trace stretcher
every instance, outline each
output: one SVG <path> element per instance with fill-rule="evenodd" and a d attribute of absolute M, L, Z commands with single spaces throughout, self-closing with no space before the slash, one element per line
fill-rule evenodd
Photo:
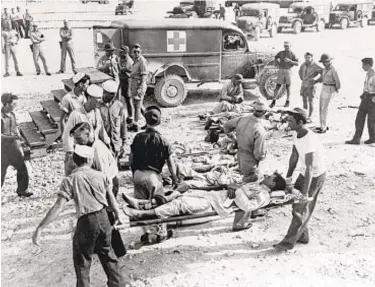
<path fill-rule="evenodd" d="M 209 212 L 190 215 L 184 215 L 174 216 L 164 219 L 155 218 L 142 220 L 129 220 L 129 222 L 121 225 L 116 226 L 116 229 L 122 229 L 134 227 L 140 227 L 166 223 L 177 227 L 193 225 L 201 224 L 220 219 L 222 218 L 214 211 Z M 295 202 L 295 196 L 291 194 L 287 194 L 284 199 L 271 199 L 271 202 L 267 205 L 259 209 L 262 210 L 266 210 L 267 212 L 272 209 L 292 204 Z M 240 209 L 233 209 L 231 214 L 233 214 Z"/>

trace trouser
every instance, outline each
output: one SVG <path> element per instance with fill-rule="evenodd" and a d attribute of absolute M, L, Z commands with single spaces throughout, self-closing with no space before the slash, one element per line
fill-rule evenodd
<path fill-rule="evenodd" d="M 246 183 L 257 181 L 259 177 L 259 161 L 255 159 L 253 155 L 250 152 L 242 150 L 239 149 L 237 155 L 239 166 L 240 171 L 243 177 L 243 182 Z"/>
<path fill-rule="evenodd" d="M 82 216 L 77 220 L 77 225 L 73 239 L 73 257 L 75 270 L 77 278 L 76 287 L 90 287 L 90 270 L 93 254 L 97 254 L 104 270 L 107 276 L 107 286 L 117 286 L 122 287 L 126 285 L 120 271 L 118 260 L 111 246 L 111 242 L 112 228 L 108 218 L 106 208 L 104 208 L 99 211 Z"/>
<path fill-rule="evenodd" d="M 366 115 L 367 117 L 367 123 L 369 138 L 371 140 L 375 140 L 375 94 L 364 93 L 358 110 L 355 122 L 355 129 L 356 129 L 354 137 L 355 140 L 360 140 L 362 135 L 365 123 Z"/>
<path fill-rule="evenodd" d="M 132 121 L 128 123 L 130 123 L 132 122 L 134 115 L 134 109 L 133 102 L 131 98 L 130 85 L 130 79 L 128 78 L 121 78 L 120 81 L 121 94 L 124 99 L 126 105 L 128 118 Z"/>
<path fill-rule="evenodd" d="M 77 166 L 73 160 L 73 152 L 66 152 L 65 156 L 64 163 L 65 176 L 67 176 L 71 175 L 72 171 L 76 168 L 77 168 Z"/>
<path fill-rule="evenodd" d="M 313 198 L 312 202 L 302 204 L 298 203 L 294 203 L 292 206 L 292 220 L 287 233 L 282 242 L 290 244 L 294 246 L 299 239 L 303 236 L 306 236 L 308 233 L 307 225 L 310 219 L 315 208 L 318 196 L 324 185 L 326 177 L 326 173 L 312 179 L 310 190 L 308 192 L 308 196 Z M 300 174 L 295 183 L 294 188 L 302 191 L 304 184 L 304 176 Z"/>
<path fill-rule="evenodd" d="M 144 109 L 143 104 L 144 97 L 147 89 L 147 85 L 141 85 L 141 80 L 139 79 L 131 79 L 130 83 L 131 85 L 131 95 L 134 107 L 134 123 L 137 124 L 140 118 L 140 115 L 145 113 L 141 111 Z"/>
<path fill-rule="evenodd" d="M 31 21 L 25 21 L 25 38 L 30 38 L 30 27 Z"/>
<path fill-rule="evenodd" d="M 60 71 L 62 71 L 64 72 L 66 68 L 66 60 L 67 54 L 68 52 L 71 61 L 72 69 L 74 72 L 76 68 L 75 57 L 75 55 L 73 50 L 73 46 L 70 39 L 70 42 L 62 41 L 61 50 L 61 58 Z"/>
<path fill-rule="evenodd" d="M 1 186 L 3 186 L 7 169 L 10 165 L 14 167 L 17 171 L 17 183 L 18 185 L 17 189 L 17 193 L 23 192 L 28 189 L 29 179 L 27 168 L 25 164 L 24 159 L 17 145 L 16 140 L 11 140 L 9 141 L 2 141 L 1 145 Z"/>
<path fill-rule="evenodd" d="M 17 57 L 17 46 L 13 45 L 5 45 L 5 69 L 6 73 L 9 73 L 9 68 L 11 56 L 13 58 L 14 66 L 15 66 L 15 70 L 18 74 L 20 72 L 19 69 Z"/>
<path fill-rule="evenodd" d="M 40 67 L 38 63 L 39 58 L 41 59 L 44 67 L 45 73 L 49 73 L 45 57 L 42 49 L 40 44 L 33 44 L 33 58 L 37 74 L 38 73 L 42 72 L 41 71 Z"/>
<path fill-rule="evenodd" d="M 22 38 L 26 37 L 26 34 L 25 25 L 23 21 L 24 20 L 19 19 L 21 20 L 17 20 L 18 31 L 16 32 L 19 32 L 20 37 Z"/>
<path fill-rule="evenodd" d="M 320 97 L 320 124 L 322 129 L 326 129 L 327 127 L 327 122 L 329 106 L 331 100 L 333 96 L 334 96 L 336 92 L 336 88 L 333 86 L 329 85 L 325 85 L 323 84 Z"/>

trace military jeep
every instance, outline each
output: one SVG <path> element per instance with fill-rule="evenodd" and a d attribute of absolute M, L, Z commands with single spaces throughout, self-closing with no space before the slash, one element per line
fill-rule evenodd
<path fill-rule="evenodd" d="M 172 11 L 169 11 L 166 13 L 170 15 L 165 18 L 217 18 L 217 15 L 219 12 L 217 8 L 218 1 L 182 1 L 179 6 L 174 7 Z"/>
<path fill-rule="evenodd" d="M 227 22 L 214 19 L 196 19 L 192 21 L 188 19 L 164 19 L 160 20 L 123 20 L 113 21 L 110 26 L 93 26 L 94 40 L 94 47 L 96 62 L 104 53 L 104 45 L 111 41 L 117 49 L 123 45 L 131 46 L 135 43 L 139 43 L 142 47 L 142 52 L 149 64 L 148 87 L 153 90 L 156 100 L 161 106 L 174 107 L 183 103 L 187 95 L 187 83 L 193 83 L 202 84 L 208 82 L 218 82 L 229 78 L 235 74 L 242 74 L 246 80 L 244 88 L 249 89 L 259 86 L 261 94 L 267 98 L 272 98 L 276 86 L 277 70 L 274 58 L 275 54 L 274 50 L 257 50 L 249 46 L 246 37 L 238 27 Z M 282 89 L 278 96 L 282 96 L 286 89 Z"/>
<path fill-rule="evenodd" d="M 373 5 L 371 2 L 366 1 L 362 2 L 341 0 L 337 4 L 333 10 L 330 14 L 329 27 L 339 24 L 341 29 L 345 29 L 349 26 L 353 24 L 357 24 L 359 23 L 361 27 L 365 27 L 368 23 L 368 21 L 371 17 L 371 12 Z"/>
<path fill-rule="evenodd" d="M 294 33 L 298 35 L 301 31 L 305 31 L 306 28 L 314 28 L 318 32 L 323 31 L 329 22 L 330 9 L 331 9 L 330 3 L 321 4 L 319 3 L 314 4 L 313 2 L 301 2 L 292 4 L 288 9 L 288 14 L 280 17 L 279 21 L 278 32 L 282 32 L 283 28 L 292 28 Z"/>
<path fill-rule="evenodd" d="M 236 23 L 239 28 L 248 36 L 253 36 L 255 40 L 258 40 L 260 36 L 263 32 L 269 32 L 270 37 L 274 37 L 277 32 L 277 26 L 279 15 L 280 6 L 278 4 L 266 3 L 254 3 L 250 4 L 246 4 L 241 7 L 240 16 L 236 18 Z"/>

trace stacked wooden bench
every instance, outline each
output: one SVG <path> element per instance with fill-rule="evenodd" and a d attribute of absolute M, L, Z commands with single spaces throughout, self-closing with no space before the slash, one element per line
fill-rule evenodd
<path fill-rule="evenodd" d="M 46 100 L 40 102 L 43 110 L 29 112 L 31 118 L 31 122 L 24 122 L 19 124 L 20 131 L 24 140 L 23 149 L 26 160 L 47 155 L 47 152 L 53 150 L 62 148 L 61 136 L 60 121 L 61 112 L 59 104 L 66 93 L 73 90 L 74 85 L 71 79 L 62 80 L 65 89 L 53 90 L 51 92 L 54 98 Z M 93 68 L 83 68 L 77 70 L 89 75 L 92 83 L 96 84 L 100 84 L 105 81 L 113 78 Z"/>

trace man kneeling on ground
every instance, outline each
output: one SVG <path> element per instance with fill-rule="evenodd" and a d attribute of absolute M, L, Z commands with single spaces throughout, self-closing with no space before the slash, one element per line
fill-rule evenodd
<path fill-rule="evenodd" d="M 132 208 L 125 206 L 123 208 L 124 212 L 132 219 L 137 219 L 154 218 L 165 219 L 172 216 L 185 215 L 189 215 L 214 211 L 221 216 L 228 216 L 233 208 L 239 208 L 235 216 L 233 224 L 233 231 L 238 231 L 250 228 L 252 224 L 248 222 L 252 212 L 257 210 L 269 204 L 271 199 L 270 192 L 277 190 L 284 190 L 286 186 L 284 178 L 279 173 L 275 173 L 266 177 L 259 183 L 248 183 L 235 190 L 212 192 L 193 190 L 182 195 L 178 194 L 169 198 L 170 201 L 164 204 L 148 210 L 141 210 L 135 209 L 142 205 L 146 206 L 149 200 L 138 200 L 127 196 L 123 194 L 125 200 Z"/>
<path fill-rule="evenodd" d="M 212 110 L 211 114 L 215 114 L 223 112 L 232 111 L 235 109 L 236 104 L 240 104 L 244 101 L 243 92 L 243 88 L 242 84 L 243 80 L 243 76 L 241 74 L 237 74 L 233 76 L 232 76 L 231 80 L 225 83 L 221 91 L 220 99 L 220 103 Z"/>

